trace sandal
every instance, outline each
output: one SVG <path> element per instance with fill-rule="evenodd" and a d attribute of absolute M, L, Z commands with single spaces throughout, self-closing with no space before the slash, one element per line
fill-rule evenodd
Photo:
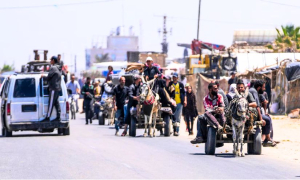
<path fill-rule="evenodd" d="M 127 134 L 127 132 L 123 132 L 121 136 L 126 136 Z"/>
<path fill-rule="evenodd" d="M 276 142 L 269 140 L 271 141 L 265 141 L 262 143 L 263 147 L 274 147 L 278 144 Z"/>

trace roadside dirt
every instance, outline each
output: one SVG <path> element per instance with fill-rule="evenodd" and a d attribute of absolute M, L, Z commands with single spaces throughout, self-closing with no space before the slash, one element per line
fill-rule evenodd
<path fill-rule="evenodd" d="M 300 164 L 300 140 L 299 136 L 300 130 L 300 119 L 290 119 L 289 117 L 285 116 L 272 116 L 273 123 L 274 129 L 274 140 L 279 141 L 281 142 L 275 147 L 264 147 L 263 150 L 263 154 L 267 156 L 268 156 L 282 160 Z"/>
<path fill-rule="evenodd" d="M 291 119 L 286 116 L 272 116 L 273 123 L 274 129 L 274 140 L 281 142 L 274 147 L 263 147 L 262 151 L 262 155 L 274 159 L 278 159 L 278 161 L 284 161 L 295 164 L 296 162 L 296 165 L 300 164 L 300 140 L 299 136 L 300 132 L 300 119 Z M 181 136 L 185 137 L 184 140 L 188 139 L 189 141 L 194 139 L 196 134 L 192 136 L 188 136 L 188 134 L 185 130 L 185 124 L 182 118 L 181 129 Z M 232 144 L 225 144 L 225 151 L 218 153 L 232 153 Z M 196 126 L 196 122 L 195 120 L 194 132 L 197 132 Z M 205 145 L 194 145 L 192 146 L 203 148 L 201 147 Z M 246 149 L 246 144 L 245 147 Z"/>

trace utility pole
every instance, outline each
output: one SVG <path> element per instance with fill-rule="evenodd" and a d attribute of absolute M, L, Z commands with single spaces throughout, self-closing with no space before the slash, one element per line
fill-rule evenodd
<path fill-rule="evenodd" d="M 76 74 L 77 70 L 76 57 L 76 56 L 75 54 L 75 57 L 74 62 L 75 60 L 74 65 L 74 71 Z"/>
<path fill-rule="evenodd" d="M 167 37 L 166 22 L 166 16 L 162 17 L 164 18 L 163 25 L 163 36 L 162 49 L 163 53 L 167 54 L 168 52 L 168 48 Z"/>
<path fill-rule="evenodd" d="M 199 4 L 198 13 L 198 24 L 197 35 L 197 39 L 199 42 L 199 35 L 200 21 L 200 14 L 201 4 L 201 0 L 199 0 Z"/>
<path fill-rule="evenodd" d="M 168 53 L 168 49 L 167 36 L 168 30 L 167 32 L 166 23 L 167 16 L 163 16 L 163 32 L 162 30 L 163 36 L 163 40 L 161 44 L 162 46 L 162 51 L 165 55 L 166 54 Z M 173 30 L 168 31 L 171 33 L 172 31 Z M 160 33 L 161 31 L 159 30 L 158 32 Z"/>

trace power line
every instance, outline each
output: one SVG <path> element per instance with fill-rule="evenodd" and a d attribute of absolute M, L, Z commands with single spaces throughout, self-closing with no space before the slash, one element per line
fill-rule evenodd
<path fill-rule="evenodd" d="M 100 3 L 112 1 L 117 1 L 115 0 L 101 0 L 97 1 L 93 1 L 85 2 L 69 3 L 55 4 L 42 5 L 32 6 L 21 6 L 5 7 L 0 7 L 0 10 L 18 9 L 21 9 L 36 8 L 53 7 L 64 6 L 78 5 L 89 4 Z"/>
<path fill-rule="evenodd" d="M 274 4 L 285 6 L 296 8 L 300 8 L 300 6 L 296 6 L 294 5 L 281 3 L 272 1 L 265 0 L 261 0 L 261 1 Z"/>
<path fill-rule="evenodd" d="M 224 21 L 209 19 L 204 19 L 200 18 L 201 21 L 213 22 L 218 23 L 234 24 L 246 24 L 261 25 L 274 26 L 278 26 L 273 24 L 259 23 L 243 22 L 233 21 Z M 169 19 L 181 19 L 188 20 L 197 21 L 199 20 L 195 18 L 181 17 L 170 17 L 168 16 Z"/>

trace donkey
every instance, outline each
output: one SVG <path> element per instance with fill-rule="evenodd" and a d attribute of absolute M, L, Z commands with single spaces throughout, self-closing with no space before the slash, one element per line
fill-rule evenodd
<path fill-rule="evenodd" d="M 146 82 L 142 76 L 142 83 L 140 97 L 140 102 L 143 106 L 144 115 L 145 123 L 145 130 L 143 136 L 146 137 L 148 133 L 150 137 L 155 137 L 156 121 L 158 114 L 159 104 L 158 99 L 159 101 L 159 95 L 153 92 L 152 89 L 154 85 L 155 79 Z M 149 125 L 149 129 L 147 134 L 147 132 L 147 125 Z M 150 86 L 152 83 L 152 88 L 150 88 Z M 152 118 L 153 116 L 153 120 Z M 154 126 L 154 130 L 153 128 Z"/>
<path fill-rule="evenodd" d="M 247 118 L 246 114 L 248 110 L 249 104 L 246 98 L 247 98 L 249 92 L 248 87 L 245 92 L 246 93 L 239 94 L 237 90 L 235 89 L 236 96 L 231 102 L 229 107 L 231 108 L 232 120 L 231 122 L 232 126 L 233 136 L 232 134 L 233 140 L 233 154 L 239 156 L 244 157 L 246 153 L 243 153 L 243 143 L 244 135 L 243 133 L 245 125 Z M 240 149 L 239 147 L 239 143 L 241 144 Z"/>

